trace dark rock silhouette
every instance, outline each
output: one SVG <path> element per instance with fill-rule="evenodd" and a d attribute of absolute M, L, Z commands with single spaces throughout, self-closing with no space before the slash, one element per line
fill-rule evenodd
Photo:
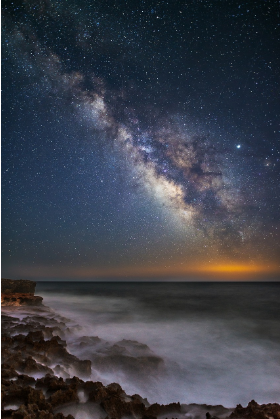
<path fill-rule="evenodd" d="M 173 403 L 166 405 L 160 405 L 156 403 L 154 404 L 153 404 L 147 408 L 147 412 L 149 416 L 157 416 L 165 414 L 169 414 L 174 412 L 179 413 L 181 412 L 181 407 L 180 403 Z"/>
<path fill-rule="evenodd" d="M 216 416 L 212 416 L 208 411 L 206 414 L 206 419 L 218 419 L 218 417 Z"/>
<path fill-rule="evenodd" d="M 253 400 L 249 402 L 247 407 L 242 407 L 242 405 L 237 405 L 234 411 L 230 414 L 230 419 L 267 419 L 269 418 L 278 419 L 280 418 L 280 405 L 276 403 L 272 403 L 259 405 L 258 403 Z"/>

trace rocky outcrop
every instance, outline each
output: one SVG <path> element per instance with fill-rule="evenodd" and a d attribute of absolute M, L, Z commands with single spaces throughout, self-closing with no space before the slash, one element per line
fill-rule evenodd
<path fill-rule="evenodd" d="M 253 400 L 249 402 L 247 407 L 243 407 L 239 404 L 231 414 L 229 419 L 280 419 L 280 405 L 276 403 L 264 404 L 261 405 Z"/>
<path fill-rule="evenodd" d="M 7 334 L 3 334 L 2 339 L 2 361 L 9 365 L 15 370 L 28 374 L 41 373 L 53 373 L 53 370 L 49 367 L 55 364 L 60 364 L 75 370 L 77 374 L 84 376 L 89 376 L 91 373 L 91 360 L 81 360 L 67 351 L 65 342 L 61 340 L 57 335 L 48 340 L 44 340 L 42 331 L 33 332 L 31 331 L 25 336 L 21 334 L 13 336 L 8 336 Z"/>
<path fill-rule="evenodd" d="M 167 415 L 171 413 L 180 413 L 181 411 L 181 407 L 180 403 L 172 403 L 168 405 L 160 405 L 157 403 L 155 403 L 148 407 L 147 410 L 148 416 L 152 416 Z"/>
<path fill-rule="evenodd" d="M 84 376 L 91 374 L 91 360 L 81 360 L 67 351 L 65 342 L 60 336 L 56 335 L 58 331 L 62 337 L 66 328 L 65 323 L 56 320 L 46 307 L 30 308 L 34 312 L 34 316 L 28 316 L 20 318 L 2 314 L 2 391 L 1 418 L 27 419 L 74 419 L 72 415 L 65 416 L 58 412 L 61 406 L 79 403 L 78 390 L 82 388 L 83 381 L 75 377 L 67 381 L 54 376 L 53 365 L 57 363 L 64 372 L 66 367 Z M 35 378 L 39 376 L 44 378 Z M 45 318 L 42 313 L 46 314 Z"/>
<path fill-rule="evenodd" d="M 84 390 L 88 395 L 88 400 L 92 402 L 98 403 L 105 411 L 110 418 L 114 418 L 119 419 L 124 416 L 143 417 L 147 412 L 146 406 L 147 402 L 138 395 L 128 396 L 123 390 L 119 384 L 113 383 L 105 387 L 101 382 L 86 382 L 84 386 Z"/>
<path fill-rule="evenodd" d="M 36 282 L 28 280 L 15 280 L 1 278 L 1 293 L 5 294 L 9 294 L 20 293 L 26 294 L 26 293 L 35 295 L 34 294 L 35 292 Z"/>
<path fill-rule="evenodd" d="M 115 383 L 105 386 L 100 382 L 84 381 L 76 377 L 66 380 L 48 374 L 44 378 L 35 380 L 31 384 L 30 377 L 23 375 L 18 375 L 16 380 L 12 382 L 2 379 L 2 404 L 3 408 L 10 404 L 19 404 L 20 406 L 12 415 L 13 418 L 31 419 L 36 418 L 44 418 L 43 413 L 48 414 L 47 418 L 58 419 L 65 418 L 54 415 L 54 411 L 60 407 L 71 404 L 76 405 L 79 401 L 78 391 L 83 391 L 88 398 L 88 402 L 93 402 L 99 404 L 106 413 L 108 418 L 112 418 L 119 419 L 125 416 L 149 419 L 156 416 L 151 414 L 156 412 L 157 416 L 176 412 L 180 413 L 180 404 L 160 405 L 153 405 L 146 407 L 147 402 L 138 395 L 128 396 L 123 390 L 119 384 Z M 3 410 L 2 414 L 4 418 L 8 410 Z M 30 386 L 35 384 L 35 389 Z M 32 416 L 23 416 L 28 414 Z M 67 419 L 71 419 L 68 415 Z"/>
<path fill-rule="evenodd" d="M 1 306 L 37 306 L 42 304 L 43 297 L 38 296 L 34 296 L 35 289 L 36 285 L 36 282 L 28 280 L 15 280 L 1 278 Z"/>
<path fill-rule="evenodd" d="M 33 294 L 27 293 L 16 293 L 12 294 L 1 294 L 1 305 L 4 306 L 22 306 L 26 305 L 31 306 L 37 306 L 42 304 L 43 298 L 39 296 L 34 296 Z"/>
<path fill-rule="evenodd" d="M 18 376 L 17 380 L 10 382 L 5 380 L 2 384 L 2 388 L 4 388 L 4 392 L 2 389 L 2 408 L 8 405 L 20 405 L 19 409 L 15 412 L 13 412 L 13 417 L 20 418 L 24 411 L 28 411 L 31 405 L 33 406 L 31 410 L 37 413 L 41 411 L 52 413 L 52 406 L 45 397 L 42 390 L 35 389 L 30 386 L 30 380 L 25 376 Z M 6 412 L 4 409 L 2 412 L 2 417 L 5 417 Z"/>

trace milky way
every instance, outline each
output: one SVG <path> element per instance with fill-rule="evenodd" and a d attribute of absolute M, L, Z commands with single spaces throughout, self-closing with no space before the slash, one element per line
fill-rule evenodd
<path fill-rule="evenodd" d="M 136 266 L 147 263 L 154 267 L 169 255 L 169 259 L 181 264 L 194 258 L 199 262 L 217 260 L 275 263 L 279 256 L 278 218 L 279 202 L 279 105 L 275 91 L 279 84 L 276 52 L 279 32 L 274 6 L 248 2 L 238 5 L 234 2 L 222 7 L 210 2 L 172 5 L 151 2 L 110 4 L 89 3 L 20 2 L 3 4 L 3 59 L 4 77 L 3 169 L 4 219 L 12 212 L 13 216 L 4 223 L 5 258 L 8 272 L 10 263 L 18 257 L 36 266 L 47 264 L 44 247 L 52 246 L 59 228 L 61 240 L 58 257 L 51 257 L 52 265 L 72 263 L 77 267 L 115 266 L 117 261 L 125 266 L 129 259 Z M 39 221 L 47 211 L 47 220 L 42 222 L 48 235 L 40 241 L 35 234 Z M 29 202 L 34 202 L 27 216 L 21 215 L 21 208 Z M 73 185 L 81 183 L 69 198 L 68 178 Z M 31 191 L 39 191 L 36 205 Z M 30 255 L 39 242 L 37 257 Z M 53 178 L 55 203 L 51 194 Z M 159 233 L 164 241 L 158 246 Z M 108 189 L 97 199 L 102 188 Z M 45 180 L 40 174 L 44 166 Z M 75 250 L 81 258 L 76 261 Z M 107 228 L 110 220 L 114 227 Z M 47 140 L 50 131 L 53 138 Z"/>

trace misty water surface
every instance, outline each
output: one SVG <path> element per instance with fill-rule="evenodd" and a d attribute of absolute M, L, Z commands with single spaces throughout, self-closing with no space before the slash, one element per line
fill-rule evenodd
<path fill-rule="evenodd" d="M 279 402 L 280 375 L 279 298 L 280 287 L 278 283 L 73 283 L 45 283 L 37 283 L 36 292 L 44 297 L 44 303 L 71 320 L 73 337 L 68 340 L 70 350 L 81 358 L 94 360 L 92 379 L 98 379 L 104 383 L 119 382 L 128 394 L 138 393 L 152 402 L 167 403 L 171 402 L 221 404 L 230 407 L 240 403 L 246 405 L 252 398 L 260 403 Z M 154 355 L 164 361 L 155 368 L 148 363 L 145 368 L 146 357 Z M 99 337 L 101 341 L 89 340 L 83 346 L 79 345 L 82 336 Z M 138 360 L 144 361 L 144 367 L 137 370 Z M 137 346 L 136 341 L 149 347 Z M 104 353 L 107 357 L 103 366 Z"/>

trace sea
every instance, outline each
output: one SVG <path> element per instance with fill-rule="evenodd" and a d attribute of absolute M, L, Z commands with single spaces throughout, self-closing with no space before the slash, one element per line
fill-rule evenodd
<path fill-rule="evenodd" d="M 261 404 L 266 403 L 280 402 L 280 283 L 251 282 L 90 282 L 37 282 L 36 293 L 44 298 L 43 302 L 59 315 L 67 318 L 72 337 L 68 339 L 68 351 L 82 359 L 92 359 L 92 380 L 108 384 L 117 381 L 129 395 L 137 393 L 152 403 L 168 404 L 173 402 L 207 404 L 221 404 L 226 407 L 234 407 L 239 403 L 245 406 L 253 399 Z"/>

